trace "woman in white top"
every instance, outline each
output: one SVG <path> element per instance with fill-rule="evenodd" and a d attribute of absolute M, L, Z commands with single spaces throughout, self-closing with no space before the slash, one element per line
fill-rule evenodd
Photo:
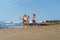
<path fill-rule="evenodd" d="M 33 26 L 36 26 L 36 15 L 34 13 L 33 16 L 32 22 Z"/>
<path fill-rule="evenodd" d="M 26 13 L 23 17 L 23 26 L 29 26 L 29 16 L 26 15 Z"/>
<path fill-rule="evenodd" d="M 26 13 L 23 17 L 23 26 L 27 25 L 26 24 L 27 18 L 27 16 Z"/>

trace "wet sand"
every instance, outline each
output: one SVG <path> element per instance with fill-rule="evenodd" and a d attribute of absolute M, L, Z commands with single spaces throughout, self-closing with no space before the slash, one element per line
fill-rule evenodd
<path fill-rule="evenodd" d="M 21 28 L 9 29 L 2 29 L 4 30 L 0 29 L 0 40 L 60 40 L 60 24 L 57 25 L 45 26 L 39 26 L 38 28 L 38 26 L 34 28 Z"/>

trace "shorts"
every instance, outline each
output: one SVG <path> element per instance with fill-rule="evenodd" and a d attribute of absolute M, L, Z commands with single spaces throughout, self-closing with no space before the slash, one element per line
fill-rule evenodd
<path fill-rule="evenodd" d="M 33 21 L 33 25 L 36 25 L 36 21 L 35 20 L 31 20 Z"/>
<path fill-rule="evenodd" d="M 27 20 L 23 20 L 23 22 L 26 26 L 28 24 Z"/>

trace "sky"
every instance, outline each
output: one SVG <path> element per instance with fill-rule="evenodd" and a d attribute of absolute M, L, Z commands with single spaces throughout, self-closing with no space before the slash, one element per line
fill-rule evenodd
<path fill-rule="evenodd" d="M 51 20 L 60 20 L 60 0 L 0 0 L 0 21 L 5 21 L 3 22 L 8 21 L 18 21 L 18 22 L 22 20 L 18 18 L 22 18 L 24 14 L 26 14 L 30 16 L 30 22 L 32 19 L 32 14 L 35 13 L 37 18 L 36 17 L 37 21 Z"/>

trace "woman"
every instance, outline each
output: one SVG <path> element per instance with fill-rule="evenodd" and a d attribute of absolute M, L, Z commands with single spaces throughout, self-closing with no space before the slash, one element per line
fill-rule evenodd
<path fill-rule="evenodd" d="M 26 26 L 27 19 L 27 15 L 25 14 L 23 17 L 23 26 Z"/>
<path fill-rule="evenodd" d="M 37 15 L 33 14 L 33 21 L 32 19 L 33 26 L 36 26 L 36 16 Z"/>
<path fill-rule="evenodd" d="M 26 13 L 23 17 L 23 26 L 28 27 L 29 25 L 29 16 L 27 16 Z"/>
<path fill-rule="evenodd" d="M 29 26 L 29 18 L 31 17 L 27 16 L 27 26 Z"/>

